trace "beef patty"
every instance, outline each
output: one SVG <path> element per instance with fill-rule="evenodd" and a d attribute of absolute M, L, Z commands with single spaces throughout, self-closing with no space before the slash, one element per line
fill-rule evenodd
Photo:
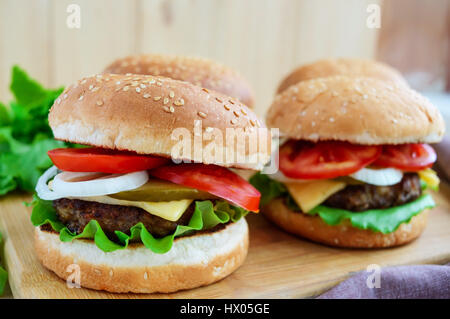
<path fill-rule="evenodd" d="M 151 214 L 140 208 L 128 206 L 112 205 L 75 199 L 70 199 L 64 198 L 53 201 L 53 205 L 60 221 L 66 225 L 69 230 L 77 234 L 81 233 L 90 220 L 96 220 L 100 225 L 107 236 L 111 238 L 115 237 L 114 231 L 118 230 L 130 235 L 130 228 L 141 221 L 150 233 L 156 237 L 163 237 L 174 232 L 178 225 L 187 225 L 195 209 L 194 201 L 183 214 L 178 221 L 173 222 Z"/>
<path fill-rule="evenodd" d="M 421 190 L 420 179 L 416 173 L 408 173 L 403 176 L 401 181 L 397 184 L 389 186 L 376 186 L 367 184 L 349 185 L 345 188 L 329 197 L 323 204 L 327 206 L 344 209 L 351 211 L 358 212 L 365 211 L 371 209 L 383 209 L 400 205 L 410 202 L 418 198 L 421 194 Z"/>

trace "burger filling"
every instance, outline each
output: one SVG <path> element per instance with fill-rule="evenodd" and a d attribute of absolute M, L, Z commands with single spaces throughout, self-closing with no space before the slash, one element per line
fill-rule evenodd
<path fill-rule="evenodd" d="M 94 239 L 97 246 L 104 251 L 112 251 L 125 248 L 131 242 L 141 242 L 153 252 L 164 253 L 171 249 L 174 238 L 194 234 L 201 231 L 219 229 L 225 224 L 236 222 L 250 211 L 258 212 L 260 194 L 253 186 L 229 169 L 215 165 L 193 164 L 174 164 L 163 158 L 133 153 L 92 148 L 60 149 L 50 151 L 49 155 L 55 165 L 45 172 L 39 180 L 36 189 L 37 193 L 31 218 L 33 224 L 45 230 L 59 231 L 61 241 L 70 241 L 80 238 Z"/>
<path fill-rule="evenodd" d="M 348 218 L 355 227 L 387 233 L 394 231 L 402 223 L 406 222 L 426 208 L 433 207 L 434 203 L 430 195 L 422 193 L 425 188 L 436 189 L 440 181 L 430 167 L 437 158 L 431 147 L 425 144 L 414 144 L 390 146 L 366 146 L 340 142 L 310 142 L 289 140 L 280 147 L 279 172 L 273 175 L 256 174 L 250 181 L 262 193 L 261 204 L 266 206 L 272 199 L 281 198 L 291 210 L 307 214 L 320 216 L 327 224 L 336 225 Z"/>

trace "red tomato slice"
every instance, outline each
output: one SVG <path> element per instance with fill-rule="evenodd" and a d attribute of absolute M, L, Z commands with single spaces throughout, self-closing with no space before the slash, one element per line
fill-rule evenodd
<path fill-rule="evenodd" d="M 48 155 L 56 167 L 64 171 L 83 172 L 92 172 L 115 173 L 121 174 L 150 169 L 160 166 L 168 162 L 168 159 L 156 156 L 140 155 L 134 152 L 110 150 L 101 148 L 60 148 L 48 151 Z"/>
<path fill-rule="evenodd" d="M 220 166 L 200 164 L 169 164 L 169 165 L 156 168 L 150 171 L 149 174 L 158 178 L 211 193 L 249 211 L 258 212 L 259 208 L 259 203 L 261 194 L 254 187 L 241 177 L 228 169 Z"/>
<path fill-rule="evenodd" d="M 403 144 L 401 145 L 384 145 L 381 156 L 374 162 L 374 165 L 385 167 L 392 167 L 407 171 L 418 171 L 432 166 L 437 158 L 436 152 L 434 150 L 429 144 Z"/>
<path fill-rule="evenodd" d="M 298 179 L 326 179 L 349 175 L 368 165 L 377 159 L 381 153 L 381 146 L 372 146 L 356 145 L 344 142 L 331 141 L 327 141 L 315 143 L 304 141 L 291 140 L 280 147 L 279 162 L 279 167 L 285 176 Z"/>

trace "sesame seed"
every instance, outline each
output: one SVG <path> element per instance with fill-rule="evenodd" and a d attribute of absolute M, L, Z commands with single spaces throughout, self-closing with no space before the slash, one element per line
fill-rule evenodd
<path fill-rule="evenodd" d="M 170 106 L 169 109 L 169 110 L 172 114 L 175 110 L 173 106 Z"/>
<path fill-rule="evenodd" d="M 94 87 L 92 90 L 92 92 L 95 92 L 99 90 L 99 87 Z"/>
<path fill-rule="evenodd" d="M 139 83 L 136 81 L 132 81 L 131 86 L 136 87 L 134 86 L 138 86 Z"/>
<path fill-rule="evenodd" d="M 156 81 L 154 79 L 150 79 L 149 82 L 149 84 L 154 84 Z"/>
<path fill-rule="evenodd" d="M 230 124 L 234 124 L 233 125 L 237 123 L 237 120 L 236 119 L 232 119 L 230 122 L 232 123 Z"/>
<path fill-rule="evenodd" d="M 150 96 L 151 95 L 147 93 L 142 96 L 145 98 L 149 98 Z"/>
<path fill-rule="evenodd" d="M 174 98 L 175 94 L 174 91 L 170 91 L 169 96 L 171 97 L 169 98 Z"/>
<path fill-rule="evenodd" d="M 235 104 L 234 101 L 230 100 L 228 101 L 232 104 Z"/>
<path fill-rule="evenodd" d="M 161 96 L 156 96 L 152 99 L 155 101 L 159 101 L 161 98 Z"/>
<path fill-rule="evenodd" d="M 136 87 L 136 89 L 135 89 L 137 93 L 140 93 L 141 92 L 141 88 L 140 87 Z"/>
<path fill-rule="evenodd" d="M 224 108 L 228 111 L 230 110 L 230 107 L 224 104 Z"/>
<path fill-rule="evenodd" d="M 155 83 L 159 86 L 162 86 L 162 82 L 157 82 Z"/>
<path fill-rule="evenodd" d="M 104 104 L 105 103 L 101 100 L 99 100 L 95 103 L 99 106 L 100 106 Z"/>
<path fill-rule="evenodd" d="M 84 97 L 85 96 L 81 95 L 78 100 L 81 101 Z"/>
<path fill-rule="evenodd" d="M 239 113 L 235 111 L 233 111 L 233 114 L 237 117 L 239 117 Z"/>
<path fill-rule="evenodd" d="M 179 106 L 185 105 L 184 104 L 184 99 L 182 98 L 177 99 L 174 103 L 174 105 Z"/>
<path fill-rule="evenodd" d="M 203 112 L 199 111 L 198 114 L 200 117 L 205 118 L 206 118 L 206 114 Z"/>
<path fill-rule="evenodd" d="M 312 128 L 313 127 L 317 124 L 313 121 L 311 123 Z"/>
<path fill-rule="evenodd" d="M 164 105 L 168 104 L 169 100 L 170 99 L 166 97 L 165 99 L 164 97 L 163 103 Z"/>
<path fill-rule="evenodd" d="M 63 97 L 63 99 L 66 99 L 68 95 L 66 94 L 64 94 Z"/>
<path fill-rule="evenodd" d="M 163 109 L 165 112 L 170 113 L 170 110 L 168 106 L 164 106 Z"/>
<path fill-rule="evenodd" d="M 243 115 L 247 115 L 247 112 L 243 109 L 241 109 L 241 112 Z"/>
<path fill-rule="evenodd" d="M 330 117 L 329 120 L 330 122 L 334 122 L 336 120 L 332 117 Z"/>
<path fill-rule="evenodd" d="M 251 125 L 254 126 L 255 126 L 255 124 L 254 120 L 250 120 Z"/>
<path fill-rule="evenodd" d="M 123 91 L 128 91 L 129 90 L 129 86 L 124 86 L 123 89 Z"/>
<path fill-rule="evenodd" d="M 211 127 L 207 127 L 205 130 L 206 132 L 211 133 L 213 130 L 213 128 Z"/>
<path fill-rule="evenodd" d="M 129 76 L 133 75 L 131 74 L 133 73 L 127 73 L 124 75 Z"/>
<path fill-rule="evenodd" d="M 207 93 L 209 93 L 209 92 L 206 88 L 202 88 L 203 91 Z"/>
<path fill-rule="evenodd" d="M 339 95 L 337 92 L 333 91 L 332 94 L 333 97 L 335 97 Z"/>
<path fill-rule="evenodd" d="M 216 100 L 220 103 L 224 102 L 220 99 L 216 97 Z"/>
<path fill-rule="evenodd" d="M 85 84 L 87 81 L 85 78 L 82 82 L 81 80 L 81 84 Z"/>
<path fill-rule="evenodd" d="M 144 274 L 144 279 L 147 280 L 148 278 L 148 274 L 146 271 Z"/>
<path fill-rule="evenodd" d="M 56 101 L 57 104 L 60 104 L 61 100 L 59 97 Z"/>
<path fill-rule="evenodd" d="M 109 276 L 112 277 L 113 277 L 113 270 L 111 269 L 109 273 Z"/>
<path fill-rule="evenodd" d="M 89 90 L 92 90 L 94 86 L 92 84 L 89 86 Z"/>
<path fill-rule="evenodd" d="M 121 83 L 121 81 L 117 81 L 116 84 L 116 85 L 120 85 Z"/>
<path fill-rule="evenodd" d="M 143 90 L 144 89 L 147 87 L 145 84 L 140 84 L 140 86 Z"/>
<path fill-rule="evenodd" d="M 363 99 L 368 99 L 368 95 L 366 94 L 364 94 L 363 97 Z"/>

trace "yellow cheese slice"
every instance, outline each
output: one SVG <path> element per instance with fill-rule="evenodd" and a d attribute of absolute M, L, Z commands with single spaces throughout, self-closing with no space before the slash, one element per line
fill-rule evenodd
<path fill-rule="evenodd" d="M 439 186 L 440 180 L 435 171 L 429 168 L 428 169 L 422 170 L 418 172 L 419 177 L 432 189 L 436 189 Z"/>
<path fill-rule="evenodd" d="M 113 205 L 130 206 L 137 207 L 142 209 L 153 215 L 157 216 L 170 221 L 177 221 L 183 214 L 189 206 L 194 200 L 189 199 L 172 201 L 166 202 L 155 202 L 135 201 L 121 200 L 113 198 L 109 196 L 93 196 L 91 197 L 80 197 L 76 198 L 86 201 L 90 201 Z"/>
<path fill-rule="evenodd" d="M 300 183 L 285 183 L 286 186 L 290 194 L 302 210 L 303 212 L 307 212 L 315 207 L 320 204 L 333 194 L 341 190 L 346 187 L 346 183 L 341 181 L 329 180 L 313 180 L 315 181 Z"/>

